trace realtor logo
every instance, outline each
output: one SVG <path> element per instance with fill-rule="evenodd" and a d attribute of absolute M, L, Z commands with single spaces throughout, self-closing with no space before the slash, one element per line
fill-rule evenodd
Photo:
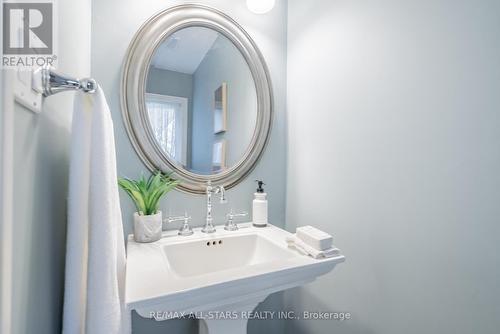
<path fill-rule="evenodd" d="M 13 0 L 8 0 L 3 2 L 3 54 L 2 65 L 9 67 L 13 66 L 18 67 L 20 66 L 25 67 L 42 66 L 46 64 L 53 65 L 53 61 L 57 58 L 54 55 L 54 3 L 50 0 L 41 1 L 33 0 L 30 3 Z"/>

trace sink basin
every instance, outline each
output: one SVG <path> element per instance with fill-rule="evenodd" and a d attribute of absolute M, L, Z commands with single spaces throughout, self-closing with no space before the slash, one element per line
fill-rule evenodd
<path fill-rule="evenodd" d="M 185 242 L 182 241 L 169 244 L 163 246 L 163 251 L 169 264 L 170 264 L 172 272 L 181 277 L 186 277 L 197 276 L 222 271 L 229 271 L 235 269 L 241 270 L 247 267 L 267 263 L 286 260 L 294 256 L 293 252 L 282 248 L 258 234 L 247 234 L 245 235 L 236 235 L 220 237 L 213 240 L 196 240 Z"/>
<path fill-rule="evenodd" d="M 224 312 L 229 311 L 240 315 L 251 311 L 271 293 L 309 283 L 319 276 L 328 273 L 339 263 L 345 260 L 343 255 L 322 259 L 316 259 L 303 255 L 287 246 L 285 239 L 290 233 L 272 225 L 262 228 L 253 227 L 251 223 L 240 224 L 239 231 L 226 231 L 219 225 L 215 233 L 206 235 L 197 228 L 192 236 L 178 236 L 176 231 L 165 232 L 159 241 L 147 244 L 136 243 L 129 235 L 127 249 L 126 300 L 128 309 L 136 311 L 140 316 L 160 321 L 185 316 L 194 316 L 200 319 L 200 333 L 246 333 L 247 318 L 237 317 L 231 321 L 214 317 L 212 312 Z"/>

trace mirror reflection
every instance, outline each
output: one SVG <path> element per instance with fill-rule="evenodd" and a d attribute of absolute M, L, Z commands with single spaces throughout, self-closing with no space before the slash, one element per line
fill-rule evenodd
<path fill-rule="evenodd" d="M 254 81 L 249 68 L 242 54 L 230 40 L 216 31 L 203 27 L 189 27 L 178 31 L 168 37 L 158 48 L 152 59 L 148 74 L 145 100 L 152 131 L 159 146 L 169 158 L 195 174 L 208 175 L 219 173 L 237 164 L 250 146 L 257 122 L 257 99 Z"/>

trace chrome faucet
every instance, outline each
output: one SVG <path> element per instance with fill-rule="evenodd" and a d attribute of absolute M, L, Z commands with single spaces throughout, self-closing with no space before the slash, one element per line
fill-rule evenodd
<path fill-rule="evenodd" d="M 215 227 L 213 226 L 212 209 L 212 196 L 218 194 L 220 195 L 220 203 L 223 204 L 227 203 L 227 200 L 225 196 L 225 190 L 223 186 L 218 186 L 212 187 L 211 182 L 212 181 L 208 181 L 206 190 L 207 200 L 207 206 L 206 223 L 204 227 L 201 231 L 204 233 L 212 233 L 216 231 Z"/>

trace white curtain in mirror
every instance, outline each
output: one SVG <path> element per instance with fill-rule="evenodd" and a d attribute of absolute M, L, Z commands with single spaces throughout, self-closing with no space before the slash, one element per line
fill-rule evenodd
<path fill-rule="evenodd" d="M 187 154 L 186 150 L 187 146 L 187 110 L 188 99 L 181 97 L 156 94 L 146 94 L 146 106 L 148 111 L 151 127 L 160 147 L 171 157 L 185 165 Z"/>

